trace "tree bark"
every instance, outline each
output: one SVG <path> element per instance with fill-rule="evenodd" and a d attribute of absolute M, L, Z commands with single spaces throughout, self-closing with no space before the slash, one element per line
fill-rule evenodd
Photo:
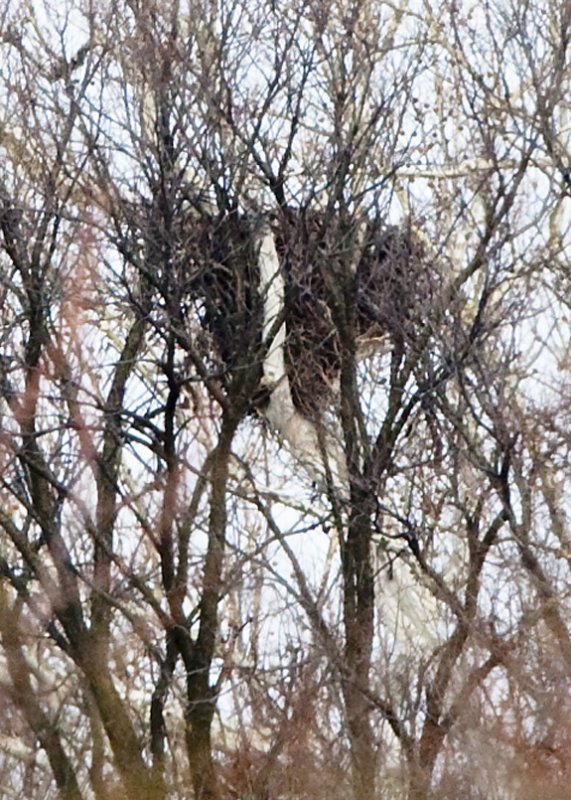
<path fill-rule="evenodd" d="M 199 610 L 199 633 L 190 650 L 190 658 L 183 656 L 187 672 L 187 707 L 185 716 L 187 753 L 195 796 L 195 800 L 217 800 L 219 793 L 217 777 L 212 751 L 211 726 L 215 708 L 216 692 L 210 684 L 210 670 L 215 653 L 219 625 L 218 608 L 223 589 L 222 576 L 224 560 L 225 534 L 227 518 L 226 497 L 228 478 L 228 467 L 233 437 L 240 418 L 229 412 L 224 414 L 219 440 L 213 455 L 211 467 L 211 492 L 208 546 L 204 565 L 202 595 Z"/>
<path fill-rule="evenodd" d="M 374 590 L 370 546 L 369 519 L 362 514 L 354 512 L 342 553 L 344 592 L 345 658 L 346 673 L 343 683 L 343 693 L 351 746 L 352 777 L 355 800 L 372 800 L 375 796 L 376 777 L 374 739 L 370 721 L 370 703 L 368 695 L 374 623 Z"/>

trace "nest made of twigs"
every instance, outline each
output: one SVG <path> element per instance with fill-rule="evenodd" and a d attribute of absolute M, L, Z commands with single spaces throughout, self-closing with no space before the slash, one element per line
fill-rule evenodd
<path fill-rule="evenodd" d="M 376 220 L 346 221 L 323 212 L 287 211 L 275 231 L 286 285 L 286 367 L 295 405 L 307 417 L 317 417 L 334 398 L 341 361 L 341 347 L 351 347 L 356 357 L 375 352 L 388 335 L 399 348 L 412 338 L 431 294 L 429 277 L 423 249 L 410 230 L 384 226 Z"/>
<path fill-rule="evenodd" d="M 306 417 L 315 418 L 334 400 L 343 347 L 352 338 L 347 336 L 347 325 L 351 328 L 357 354 L 368 343 L 370 352 L 387 336 L 395 346 L 404 347 L 412 340 L 426 310 L 431 294 L 431 278 L 423 249 L 411 230 L 384 226 L 378 220 L 344 221 L 334 214 L 287 209 L 274 216 L 272 226 L 285 284 L 285 321 L 286 327 L 285 362 L 294 404 Z M 201 324 L 208 331 L 227 382 L 256 362 L 261 372 L 264 289 L 260 284 L 258 257 L 261 226 L 244 215 L 233 212 L 216 218 L 206 216 L 192 221 L 192 231 L 187 237 L 186 256 L 190 262 L 187 290 L 200 305 Z"/>

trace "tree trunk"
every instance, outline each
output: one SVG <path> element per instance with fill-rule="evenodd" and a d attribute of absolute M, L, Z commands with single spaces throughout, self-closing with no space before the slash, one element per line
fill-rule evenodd
<path fill-rule="evenodd" d="M 191 647 L 191 657 L 185 661 L 187 679 L 186 745 L 195 796 L 195 800 L 216 800 L 219 796 L 215 767 L 212 754 L 211 727 L 216 701 L 215 690 L 210 684 L 210 669 L 215 653 L 218 630 L 218 607 L 222 592 L 222 574 L 224 561 L 225 533 L 227 519 L 226 496 L 228 477 L 228 465 L 233 438 L 240 416 L 227 411 L 224 418 L 218 443 L 213 454 L 211 469 L 211 493 L 208 546 L 204 565 L 202 595 L 199 614 L 199 632 L 196 640 Z"/>
<path fill-rule="evenodd" d="M 369 715 L 370 703 L 368 696 L 374 623 L 374 586 L 370 547 L 370 529 L 369 516 L 363 512 L 363 503 L 354 501 L 347 539 L 343 547 L 344 617 L 346 642 L 345 649 L 345 670 L 343 692 L 351 747 L 352 777 L 355 800 L 372 800 L 375 796 L 376 775 L 374 741 Z"/>

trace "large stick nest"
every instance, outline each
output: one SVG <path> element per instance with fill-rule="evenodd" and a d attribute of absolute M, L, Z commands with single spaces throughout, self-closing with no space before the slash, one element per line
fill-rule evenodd
<path fill-rule="evenodd" d="M 373 219 L 343 222 L 338 215 L 287 209 L 272 219 L 272 228 L 285 284 L 285 321 L 286 327 L 285 364 L 294 403 L 301 414 L 315 419 L 334 400 L 336 379 L 339 373 L 343 348 L 353 348 L 357 356 L 376 350 L 383 339 L 401 350 L 413 341 L 423 323 L 432 293 L 431 271 L 419 241 L 410 230 L 388 227 Z M 187 289 L 199 311 L 200 320 L 211 341 L 210 357 L 218 364 L 225 383 L 237 382 L 256 365 L 261 380 L 263 363 L 262 331 L 265 287 L 260 286 L 259 257 L 260 223 L 235 212 L 219 217 L 206 217 L 192 220 L 192 231 L 187 235 L 185 249 L 190 265 Z"/>

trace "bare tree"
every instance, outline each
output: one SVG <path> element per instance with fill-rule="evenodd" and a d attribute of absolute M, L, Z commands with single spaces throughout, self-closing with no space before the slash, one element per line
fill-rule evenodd
<path fill-rule="evenodd" d="M 2 26 L 0 223 L 2 315 L 0 334 L 0 574 L 1 701 L 6 730 L 0 737 L 0 780 L 6 797 L 118 798 L 329 797 L 428 799 L 432 797 L 531 796 L 539 785 L 558 798 L 566 787 L 571 641 L 568 620 L 568 379 L 569 123 L 567 119 L 569 12 L 566 4 L 409 6 L 378 3 L 139 3 L 6 6 Z"/>

